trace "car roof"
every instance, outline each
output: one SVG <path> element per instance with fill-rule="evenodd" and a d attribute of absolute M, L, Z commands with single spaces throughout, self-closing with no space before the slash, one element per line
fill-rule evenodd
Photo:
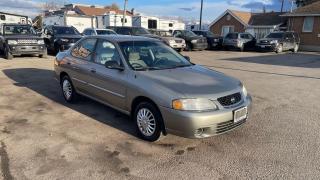
<path fill-rule="evenodd" d="M 145 37 L 141 36 L 137 36 L 123 35 L 110 35 L 106 36 L 89 36 L 84 38 L 86 39 L 91 38 L 104 39 L 114 42 L 118 42 L 135 41 L 160 41 L 160 40 L 152 38 Z"/>

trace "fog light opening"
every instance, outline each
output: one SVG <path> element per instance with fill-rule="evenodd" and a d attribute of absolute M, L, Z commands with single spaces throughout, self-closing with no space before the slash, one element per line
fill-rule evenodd
<path fill-rule="evenodd" d="M 204 130 L 203 128 L 198 128 L 200 129 L 195 130 L 195 136 L 201 136 L 203 134 Z"/>

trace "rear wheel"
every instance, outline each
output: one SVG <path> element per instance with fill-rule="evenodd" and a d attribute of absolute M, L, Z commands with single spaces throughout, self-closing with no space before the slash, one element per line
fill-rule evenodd
<path fill-rule="evenodd" d="M 152 103 L 146 102 L 141 102 L 136 108 L 134 112 L 134 119 L 136 126 L 137 134 L 144 140 L 153 142 L 158 140 L 160 138 L 161 134 L 161 127 L 162 118 L 160 113 L 158 109 Z"/>
<path fill-rule="evenodd" d="M 71 81 L 69 77 L 70 76 L 65 75 L 61 80 L 61 87 L 64 98 L 67 102 L 72 103 L 76 102 L 78 98 L 78 94 L 77 94 Z"/>

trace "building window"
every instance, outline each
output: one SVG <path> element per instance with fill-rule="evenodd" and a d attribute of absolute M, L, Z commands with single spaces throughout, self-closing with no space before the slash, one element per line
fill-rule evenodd
<path fill-rule="evenodd" d="M 234 26 L 223 26 L 222 29 L 221 35 L 224 37 L 225 36 L 229 33 L 234 32 Z"/>
<path fill-rule="evenodd" d="M 227 21 L 230 21 L 231 19 L 231 15 L 229 13 L 227 16 Z"/>
<path fill-rule="evenodd" d="M 6 20 L 6 16 L 4 15 L 0 15 L 0 19 L 2 20 Z"/>
<path fill-rule="evenodd" d="M 169 27 L 173 27 L 173 23 L 169 23 Z"/>
<path fill-rule="evenodd" d="M 148 29 L 157 29 L 157 20 L 148 20 Z"/>
<path fill-rule="evenodd" d="M 314 17 L 305 17 L 304 20 L 303 28 L 303 32 L 313 32 L 314 21 Z"/>
<path fill-rule="evenodd" d="M 125 23 L 127 23 L 127 18 L 125 18 Z M 123 23 L 123 18 L 121 18 L 121 22 Z"/>

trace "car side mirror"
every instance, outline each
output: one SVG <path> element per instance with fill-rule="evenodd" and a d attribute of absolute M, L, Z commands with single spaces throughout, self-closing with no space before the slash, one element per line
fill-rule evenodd
<path fill-rule="evenodd" d="M 116 61 L 110 60 L 112 61 L 108 61 L 105 63 L 105 67 L 109 69 L 115 69 L 121 71 L 125 70 L 124 69 L 124 67 L 123 67 Z"/>
<path fill-rule="evenodd" d="M 190 62 L 191 62 L 191 60 L 189 56 L 184 56 L 184 58 Z"/>

